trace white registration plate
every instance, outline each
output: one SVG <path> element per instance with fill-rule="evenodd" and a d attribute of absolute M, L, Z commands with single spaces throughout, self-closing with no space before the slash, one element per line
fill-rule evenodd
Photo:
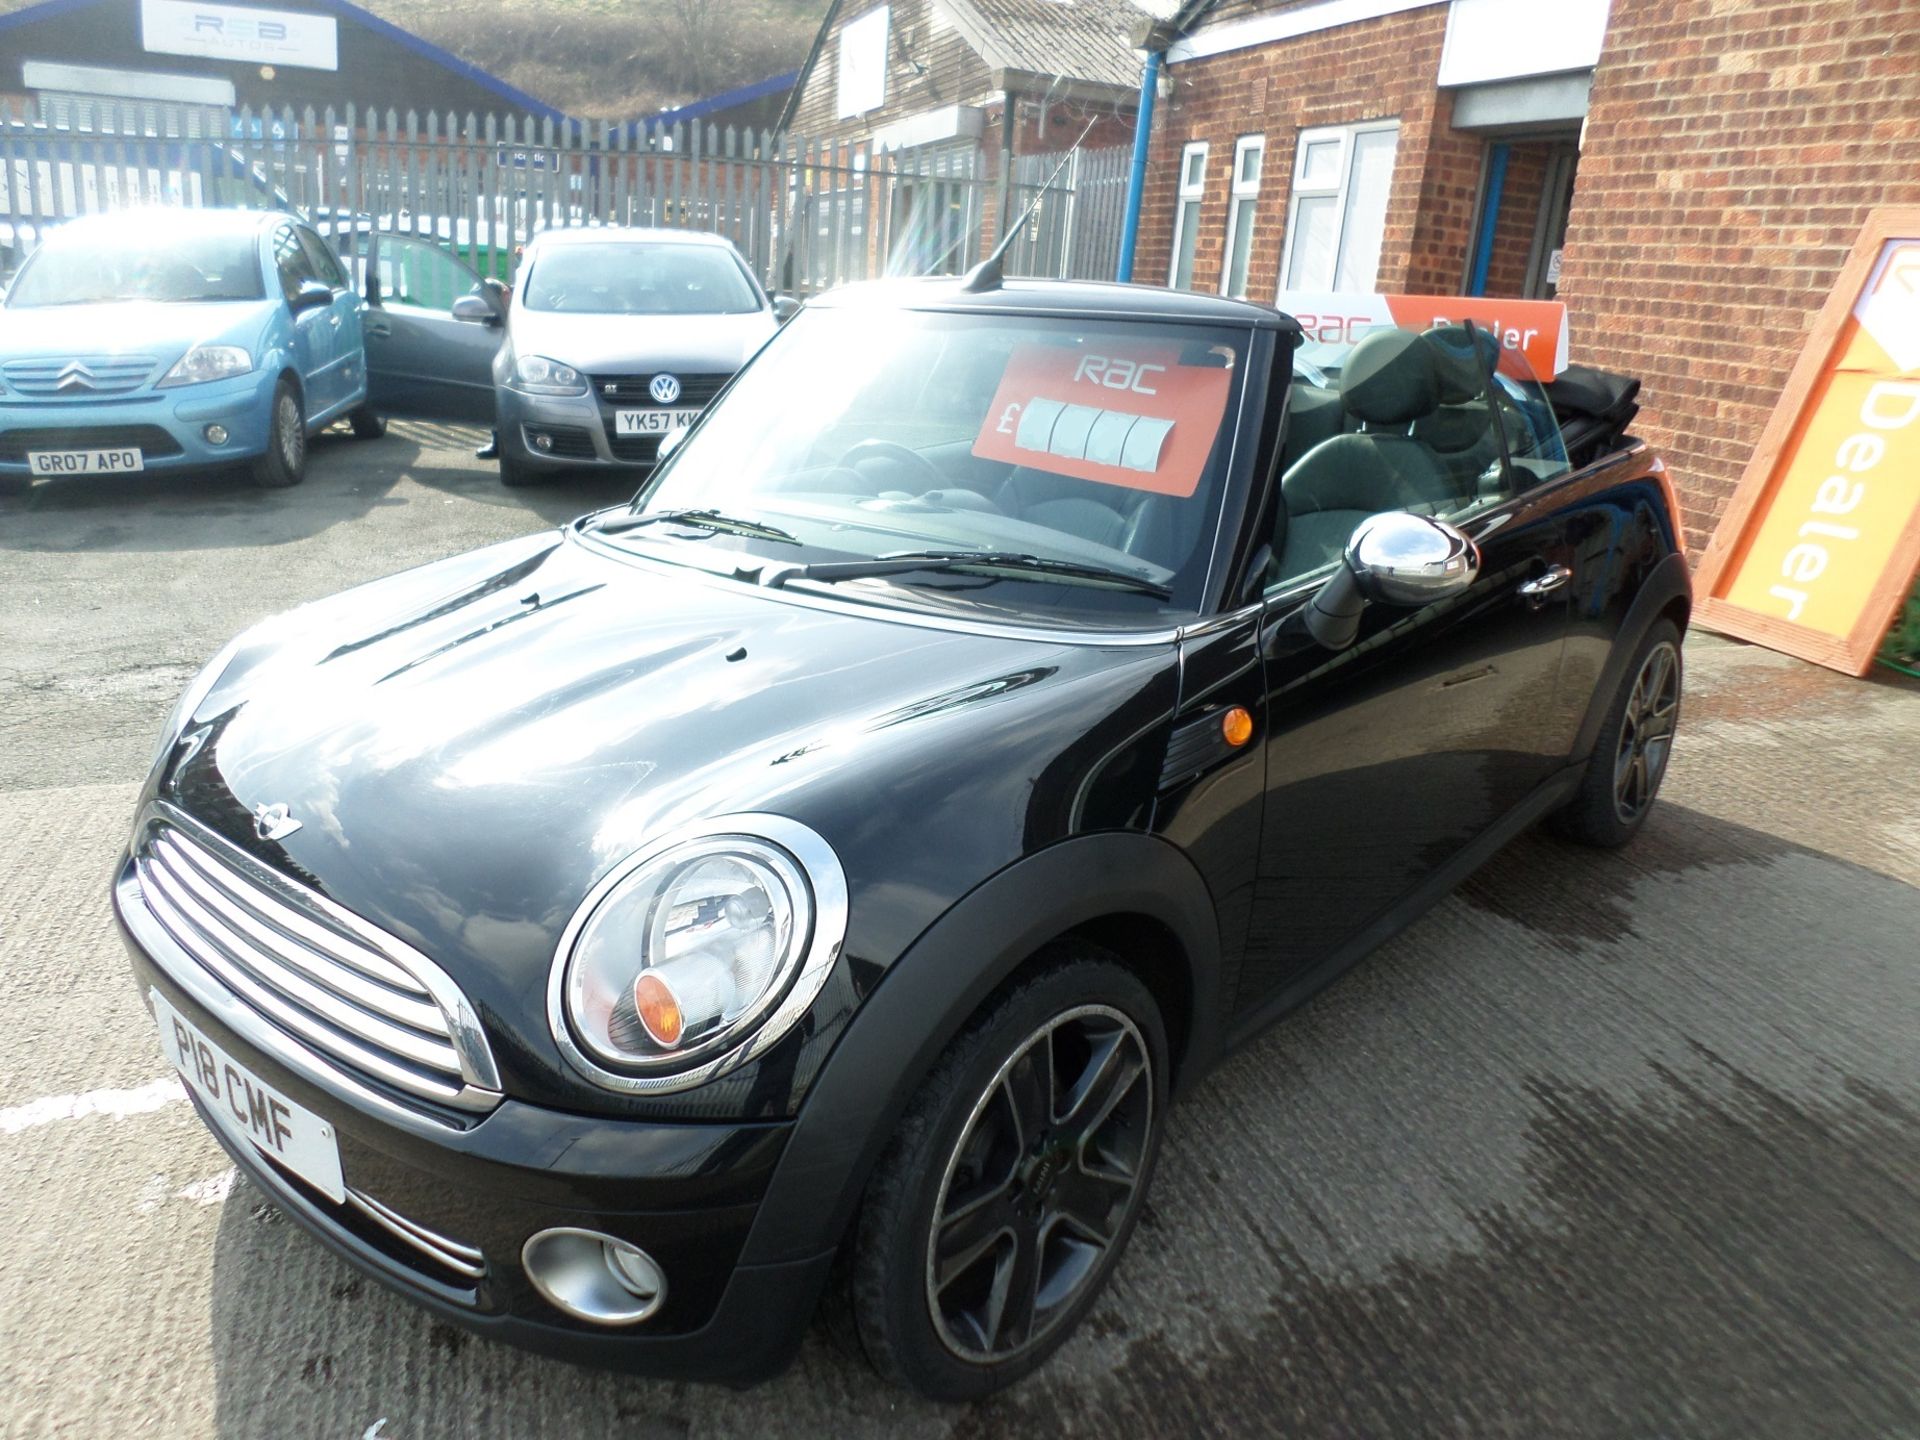
<path fill-rule="evenodd" d="M 337 1203 L 344 1203 L 345 1191 L 336 1138 L 331 1124 L 276 1091 L 238 1063 L 179 1014 L 156 989 L 149 992 L 164 1052 L 216 1122 L 230 1136 L 246 1141 Z"/>
<path fill-rule="evenodd" d="M 622 435 L 662 434 L 690 427 L 701 413 L 699 409 L 645 409 L 639 410 L 623 409 L 616 411 L 616 433 Z"/>
<path fill-rule="evenodd" d="M 32 475 L 55 476 L 98 473 L 122 473 L 142 471 L 144 467 L 143 452 L 137 447 L 62 451 L 28 451 L 27 456 Z"/>

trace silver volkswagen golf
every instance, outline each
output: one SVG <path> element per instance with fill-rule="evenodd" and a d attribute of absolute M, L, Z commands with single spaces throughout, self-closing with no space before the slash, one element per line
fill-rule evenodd
<path fill-rule="evenodd" d="M 685 230 L 593 228 L 544 231 L 526 247 L 493 369 L 501 478 L 507 485 L 529 483 L 557 470 L 583 466 L 649 466 L 665 437 L 688 426 L 796 305 L 792 300 L 769 298 L 733 245 L 722 237 Z"/>

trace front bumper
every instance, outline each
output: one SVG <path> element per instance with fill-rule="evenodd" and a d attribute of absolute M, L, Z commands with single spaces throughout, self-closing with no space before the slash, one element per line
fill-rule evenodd
<path fill-rule="evenodd" d="M 127 396 L 97 399 L 36 400 L 0 394 L 0 475 L 16 476 L 32 474 L 25 453 L 30 450 L 77 450 L 138 446 L 142 451 L 144 472 L 201 468 L 247 460 L 266 451 L 270 423 L 270 400 L 278 376 L 261 369 L 231 379 L 165 390 L 146 389 Z M 230 433 L 227 442 L 216 446 L 206 439 L 205 426 L 219 423 Z"/>
<path fill-rule="evenodd" d="M 509 386 L 496 386 L 498 442 L 504 453 L 527 468 L 558 471 L 586 468 L 649 468 L 656 462 L 660 436 L 617 436 L 614 406 L 591 394 L 574 397 L 531 396 Z M 548 449 L 538 444 L 544 436 Z"/>
<path fill-rule="evenodd" d="M 792 1358 L 826 1279 L 832 1251 L 796 1263 L 741 1267 L 737 1260 L 788 1136 L 787 1124 L 713 1125 L 617 1121 L 546 1110 L 509 1099 L 477 1121 L 400 1123 L 358 1098 L 315 1083 L 236 1030 L 202 1000 L 205 973 L 151 916 L 130 861 L 114 882 L 114 909 L 143 997 L 151 988 L 255 1075 L 333 1124 L 350 1204 L 337 1204 L 201 1114 L 236 1163 L 292 1217 L 355 1268 L 474 1332 L 571 1360 L 638 1373 L 745 1383 L 777 1373 Z M 556 1309 L 534 1288 L 521 1267 L 521 1249 L 531 1235 L 554 1226 L 575 1226 L 631 1240 L 657 1259 L 668 1280 L 667 1301 L 655 1316 L 632 1328 L 609 1329 L 573 1319 Z"/>

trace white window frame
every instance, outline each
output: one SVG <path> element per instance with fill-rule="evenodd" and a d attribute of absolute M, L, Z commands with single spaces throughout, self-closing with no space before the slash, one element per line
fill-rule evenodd
<path fill-rule="evenodd" d="M 1264 134 L 1244 135 L 1236 140 L 1230 177 L 1230 193 L 1220 287 L 1222 295 L 1246 298 L 1248 292 L 1247 275 L 1241 275 L 1239 289 L 1233 287 L 1233 270 L 1236 241 L 1243 201 L 1253 202 L 1247 208 L 1249 229 L 1253 227 L 1257 213 L 1257 201 L 1264 173 L 1264 154 L 1266 143 Z M 1248 152 L 1259 152 L 1258 170 L 1250 182 L 1243 178 L 1244 158 Z M 1251 237 L 1249 237 L 1248 272 L 1251 268 Z"/>
<path fill-rule="evenodd" d="M 1209 143 L 1203 140 L 1186 143 L 1181 153 L 1168 279 L 1169 287 L 1180 288 L 1177 277 L 1185 231 L 1186 213 L 1189 205 L 1193 205 L 1193 221 L 1197 230 L 1203 216 L 1204 192 Z M 1198 178 L 1189 183 L 1190 163 L 1196 156 L 1199 160 Z M 1188 286 L 1193 278 L 1189 275 Z"/>
<path fill-rule="evenodd" d="M 1288 205 L 1286 230 L 1277 286 L 1282 294 L 1290 289 L 1318 290 L 1318 286 L 1291 286 L 1289 282 L 1298 230 L 1296 220 L 1301 199 L 1334 198 L 1334 275 L 1328 289 L 1337 289 L 1339 260 L 1346 242 L 1347 209 L 1357 137 L 1374 133 L 1392 133 L 1395 141 L 1395 169 L 1398 162 L 1398 133 L 1400 126 L 1398 119 L 1383 119 L 1338 126 L 1317 127 L 1298 131 Z M 1340 145 L 1337 177 L 1332 185 L 1308 187 L 1302 181 L 1309 147 L 1335 140 Z M 1377 284 L 1377 272 L 1369 287 Z"/>

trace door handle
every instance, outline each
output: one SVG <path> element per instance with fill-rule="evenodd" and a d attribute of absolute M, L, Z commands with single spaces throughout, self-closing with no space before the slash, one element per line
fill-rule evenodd
<path fill-rule="evenodd" d="M 391 327 L 389 323 L 383 320 L 367 319 L 363 325 L 364 332 L 367 336 L 385 338 L 391 336 Z"/>
<path fill-rule="evenodd" d="M 1572 578 L 1572 572 L 1569 567 L 1557 564 L 1551 566 L 1541 575 L 1520 585 L 1517 591 L 1534 609 L 1543 606 L 1549 596 L 1566 586 Z"/>

